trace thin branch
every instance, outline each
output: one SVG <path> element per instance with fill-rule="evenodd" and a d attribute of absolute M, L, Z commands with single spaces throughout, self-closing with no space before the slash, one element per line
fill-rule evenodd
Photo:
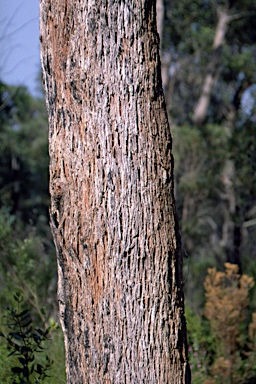
<path fill-rule="evenodd" d="M 29 59 L 35 56 L 33 55 L 29 55 L 31 56 L 28 56 L 25 58 L 18 61 L 12 68 L 7 71 L 3 72 L 6 74 L 10 73 L 11 72 L 18 66 L 23 62 L 25 62 Z"/>
<path fill-rule="evenodd" d="M 39 20 L 37 19 L 39 18 L 35 17 L 31 19 L 26 22 L 19 27 L 15 29 L 16 30 L 9 32 L 8 34 L 4 34 L 4 32 L 1 38 L 0 36 L 0 41 L 2 38 L 2 40 L 6 38 L 8 38 L 24 28 L 32 22 L 36 20 Z"/>
<path fill-rule="evenodd" d="M 229 16 L 229 17 L 231 21 L 239 19 L 243 17 L 251 16 L 252 15 L 256 15 L 256 12 L 254 11 L 247 11 L 243 12 L 235 13 Z"/>

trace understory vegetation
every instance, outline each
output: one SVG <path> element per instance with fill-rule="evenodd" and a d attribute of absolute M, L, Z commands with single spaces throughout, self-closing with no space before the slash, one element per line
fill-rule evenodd
<path fill-rule="evenodd" d="M 204 384 L 233 383 L 232 384 L 252 383 L 255 382 L 256 372 L 256 312 L 251 313 L 250 309 L 250 292 L 254 285 L 254 279 L 247 275 L 238 273 L 238 266 L 234 264 L 225 263 L 225 271 L 217 271 L 216 268 L 209 268 L 204 283 L 206 303 L 203 309 L 201 315 L 196 315 L 188 308 L 186 315 L 188 327 L 188 336 L 190 363 L 193 375 L 193 383 Z"/>

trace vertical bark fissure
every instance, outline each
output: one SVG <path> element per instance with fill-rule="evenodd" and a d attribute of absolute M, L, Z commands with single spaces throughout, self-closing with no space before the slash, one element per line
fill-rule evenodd
<path fill-rule="evenodd" d="M 171 141 L 161 82 L 154 2 L 148 1 L 120 2 L 106 1 L 87 1 L 41 0 L 41 41 L 42 63 L 49 115 L 50 184 L 52 229 L 56 246 L 58 259 L 60 313 L 64 333 L 67 363 L 68 383 L 144 383 L 185 383 L 188 370 L 185 343 L 185 328 L 183 310 L 181 263 L 172 186 Z"/>

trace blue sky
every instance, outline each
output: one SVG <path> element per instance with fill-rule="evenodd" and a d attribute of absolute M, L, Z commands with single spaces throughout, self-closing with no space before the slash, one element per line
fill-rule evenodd
<path fill-rule="evenodd" d="M 0 80 L 8 84 L 15 85 L 26 85 L 32 94 L 36 94 L 37 84 L 36 80 L 40 72 L 40 57 L 39 34 L 39 0 L 0 0 Z M 253 101 L 249 91 L 244 96 L 243 103 L 244 107 L 250 102 L 250 109 Z M 255 90 L 255 86 L 250 90 Z"/>
<path fill-rule="evenodd" d="M 37 85 L 36 80 L 40 70 L 39 41 L 39 0 L 0 0 L 0 80 L 8 84 L 17 85 L 26 85 L 29 89 L 31 93 L 35 94 Z"/>

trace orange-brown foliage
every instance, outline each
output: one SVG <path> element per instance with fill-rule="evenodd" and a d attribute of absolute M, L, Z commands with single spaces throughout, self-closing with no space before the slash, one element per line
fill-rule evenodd
<path fill-rule="evenodd" d="M 204 381 L 204 384 L 225 383 L 244 383 L 240 373 L 242 364 L 241 355 L 241 325 L 245 318 L 245 310 L 248 305 L 249 299 L 249 291 L 254 285 L 254 279 L 246 275 L 239 275 L 237 265 L 225 263 L 225 272 L 220 272 L 213 268 L 208 269 L 208 274 L 205 280 L 204 286 L 206 291 L 206 298 L 205 315 L 209 321 L 211 326 L 211 331 L 215 338 L 216 342 L 216 356 L 214 362 L 211 367 L 211 376 Z M 252 322 L 249 327 L 250 347 L 251 351 L 247 353 L 248 361 L 255 355 L 256 347 L 256 315 L 254 312 Z M 250 371 L 250 364 L 246 364 L 244 370 Z"/>

